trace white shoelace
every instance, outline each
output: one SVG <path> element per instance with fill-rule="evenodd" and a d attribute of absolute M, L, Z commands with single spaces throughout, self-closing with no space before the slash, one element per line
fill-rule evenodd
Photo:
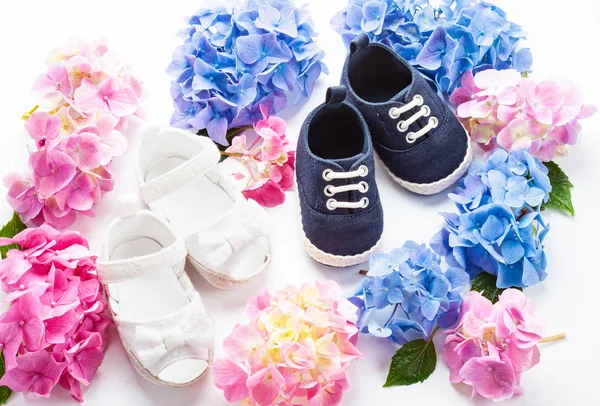
<path fill-rule="evenodd" d="M 398 131 L 402 133 L 406 132 L 411 124 L 412 124 L 422 117 L 427 117 L 431 115 L 431 110 L 429 106 L 423 105 L 424 101 L 423 97 L 420 95 L 415 95 L 410 103 L 400 107 L 392 107 L 389 111 L 389 116 L 393 119 L 397 119 L 404 113 L 416 107 L 423 106 L 419 110 L 407 119 L 399 121 L 397 125 Z M 439 120 L 433 116 L 429 118 L 427 125 L 416 132 L 409 132 L 406 136 L 406 141 L 409 143 L 413 143 L 430 131 L 439 125 Z"/>
<path fill-rule="evenodd" d="M 346 172 L 336 172 L 330 169 L 324 169 L 322 176 L 327 182 L 335 179 L 348 179 L 368 176 L 368 166 L 362 165 L 357 170 Z M 361 193 L 366 193 L 369 189 L 368 183 L 364 181 L 360 181 L 359 183 L 340 186 L 327 185 L 324 190 L 324 194 L 329 197 L 332 197 L 336 194 L 351 191 L 358 191 Z M 365 208 L 369 206 L 369 200 L 367 197 L 363 197 L 357 202 L 349 202 L 339 201 L 333 198 L 329 199 L 326 204 L 327 208 L 332 211 L 338 208 L 346 208 L 350 209 Z"/>

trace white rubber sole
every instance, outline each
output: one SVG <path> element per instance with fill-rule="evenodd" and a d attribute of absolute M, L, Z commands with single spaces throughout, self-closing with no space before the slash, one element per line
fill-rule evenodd
<path fill-rule="evenodd" d="M 348 256 L 335 255 L 322 251 L 309 241 L 302 229 L 304 247 L 309 256 L 319 263 L 329 266 L 336 267 L 347 267 L 356 265 L 367 262 L 372 254 L 378 252 L 380 247 L 381 239 L 369 250 L 359 254 Z"/>
<path fill-rule="evenodd" d="M 402 179 L 393 174 L 389 168 L 385 165 L 376 152 L 375 155 L 380 163 L 390 176 L 395 181 L 403 187 L 412 192 L 423 195 L 431 195 L 439 193 L 449 187 L 460 179 L 468 169 L 473 159 L 473 153 L 472 144 L 467 132 L 468 142 L 467 152 L 463 161 L 457 169 L 450 175 L 442 179 L 432 183 L 422 184 L 409 182 Z"/>
<path fill-rule="evenodd" d="M 238 288 L 246 284 L 263 273 L 271 262 L 271 256 L 270 254 L 266 257 L 265 261 L 258 272 L 254 275 L 250 277 L 242 279 L 234 279 L 208 269 L 201 264 L 188 254 L 187 258 L 189 261 L 196 269 L 204 279 L 214 286 L 220 289 L 227 290 Z M 269 253 L 271 252 L 269 247 Z"/>

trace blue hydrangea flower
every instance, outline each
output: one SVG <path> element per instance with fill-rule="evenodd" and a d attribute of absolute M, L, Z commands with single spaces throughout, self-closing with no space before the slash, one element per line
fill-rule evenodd
<path fill-rule="evenodd" d="M 272 115 L 286 107 L 288 102 L 303 103 L 312 93 L 317 78 L 328 70 L 322 61 L 324 54 L 314 40 L 316 35 L 314 24 L 306 7 L 296 8 L 292 0 L 245 0 L 231 10 L 221 7 L 200 9 L 188 19 L 188 26 L 180 32 L 184 42 L 174 51 L 172 62 L 166 70 L 173 79 L 171 90 L 174 107 L 171 124 L 176 127 L 187 129 L 205 130 L 213 140 L 224 145 L 229 144 L 225 136 L 227 129 L 250 125 L 260 116 L 259 104 L 264 104 Z"/>
<path fill-rule="evenodd" d="M 258 17 L 255 22 L 256 26 L 266 31 L 274 32 L 284 34 L 295 39 L 298 33 L 298 27 L 296 24 L 294 13 L 294 9 L 289 4 L 283 3 L 279 3 L 285 6 L 279 9 L 268 4 L 261 4 L 258 8 Z"/>
<path fill-rule="evenodd" d="M 359 34 L 365 32 L 372 40 L 381 42 L 393 48 L 405 59 L 435 83 L 439 91 L 444 94 L 449 94 L 459 85 L 462 75 L 468 71 L 477 72 L 487 68 L 502 69 L 514 68 L 520 72 L 528 72 L 532 64 L 532 56 L 529 49 L 523 47 L 522 40 L 526 38 L 523 29 L 518 25 L 508 20 L 505 12 L 497 6 L 483 1 L 469 0 L 402 0 L 348 0 L 348 5 L 332 19 L 331 25 L 340 34 L 347 45 Z"/>
<path fill-rule="evenodd" d="M 279 43 L 275 34 L 271 33 L 269 34 L 253 34 L 241 37 L 236 42 L 235 53 L 238 59 L 248 65 L 258 64 L 263 69 L 272 63 L 288 62 L 291 56 L 286 53 Z"/>
<path fill-rule="evenodd" d="M 442 66 L 450 66 L 454 59 L 454 55 L 457 47 L 458 42 L 448 35 L 445 28 L 442 26 L 438 26 L 424 44 L 423 48 L 415 60 L 419 65 L 428 70 L 436 70 Z"/>
<path fill-rule="evenodd" d="M 546 168 L 542 163 L 525 151 L 508 152 L 497 149 L 482 165 L 474 164 L 454 192 L 449 195 L 459 209 L 459 213 L 442 213 L 447 224 L 431 241 L 431 247 L 437 253 L 444 256 L 449 265 L 463 269 L 473 278 L 484 271 L 498 276 L 497 283 L 499 288 L 531 286 L 546 278 L 546 259 L 543 247 L 543 242 L 548 230 L 541 213 L 541 205 L 548 200 L 551 187 Z"/>
<path fill-rule="evenodd" d="M 489 8 L 482 8 L 475 16 L 469 25 L 468 30 L 471 34 L 476 44 L 480 46 L 491 46 L 502 31 L 504 23 L 506 22 L 498 13 Z"/>
<path fill-rule="evenodd" d="M 364 3 L 362 9 L 362 13 L 363 17 L 361 21 L 361 27 L 363 31 L 368 32 L 372 32 L 376 35 L 381 34 L 383 27 L 384 22 L 386 18 L 387 3 L 374 0 L 371 0 Z"/>
<path fill-rule="evenodd" d="M 192 120 L 189 121 L 193 128 L 206 128 L 212 139 L 223 145 L 227 144 L 226 135 L 227 129 L 229 125 L 234 119 L 236 115 L 235 107 L 216 97 L 207 99 L 204 106 Z"/>
<path fill-rule="evenodd" d="M 245 107 L 254 101 L 257 95 L 257 85 L 256 81 L 252 75 L 245 73 L 237 84 L 227 84 L 227 91 L 223 97 L 227 101 L 233 104 L 231 105 Z"/>
<path fill-rule="evenodd" d="M 387 338 L 401 345 L 418 338 L 428 339 L 435 327 L 450 328 L 458 318 L 462 299 L 460 294 L 469 282 L 469 276 L 464 270 L 457 268 L 442 269 L 440 256 L 424 245 L 420 245 L 412 241 L 407 241 L 403 247 L 395 249 L 388 254 L 383 253 L 375 254 L 371 257 L 367 277 L 363 279 L 353 295 L 349 300 L 359 308 L 359 318 L 358 323 L 360 331 L 381 338 Z"/>
<path fill-rule="evenodd" d="M 220 92 L 225 92 L 229 81 L 227 76 L 225 73 L 218 71 L 201 59 L 197 58 L 194 63 L 194 76 L 192 82 L 192 89 L 198 92 L 204 90 L 208 90 L 215 89 Z"/>

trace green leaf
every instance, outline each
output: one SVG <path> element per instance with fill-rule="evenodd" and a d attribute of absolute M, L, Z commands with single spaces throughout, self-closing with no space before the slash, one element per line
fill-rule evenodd
<path fill-rule="evenodd" d="M 393 357 L 391 363 L 388 375 L 384 387 L 397 386 L 406 386 L 425 381 L 431 375 L 435 369 L 437 361 L 436 351 L 432 340 L 427 341 L 420 339 L 408 342 L 399 349 Z"/>
<path fill-rule="evenodd" d="M 12 393 L 11 389 L 5 386 L 0 386 L 0 405 L 6 404 L 8 400 Z M 0 378 L 4 375 L 5 371 L 5 365 L 3 353 L 0 352 Z"/>
<path fill-rule="evenodd" d="M 476 291 L 489 300 L 493 303 L 495 303 L 498 301 L 499 297 L 505 289 L 497 288 L 497 277 L 493 275 L 486 272 L 481 272 L 473 281 L 471 289 L 472 291 Z M 522 290 L 521 288 L 513 288 L 515 289 Z"/>
<path fill-rule="evenodd" d="M 20 232 L 27 228 L 20 219 L 19 215 L 15 212 L 12 219 L 0 230 L 0 237 L 12 238 Z M 10 246 L 0 247 L 0 254 L 3 259 L 9 250 L 14 249 L 19 247 L 16 245 L 8 245 Z"/>
<path fill-rule="evenodd" d="M 569 190 L 575 186 L 570 181 L 568 177 L 560 167 L 554 162 L 551 161 L 544 163 L 549 171 L 548 175 L 551 183 L 552 189 L 548 202 L 544 203 L 542 207 L 547 208 L 553 208 L 570 213 L 572 217 L 575 214 L 571 196 L 571 190 Z"/>

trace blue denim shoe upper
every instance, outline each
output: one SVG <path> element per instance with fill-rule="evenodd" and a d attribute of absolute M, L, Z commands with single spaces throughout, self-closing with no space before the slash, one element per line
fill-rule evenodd
<path fill-rule="evenodd" d="M 380 239 L 383 229 L 383 214 L 375 179 L 374 157 L 372 145 L 367 125 L 356 108 L 345 101 L 346 91 L 344 86 L 329 88 L 326 102 L 311 112 L 304 122 L 298 139 L 296 173 L 304 233 L 311 243 L 324 252 L 335 255 L 347 256 L 361 254 L 371 249 Z"/>
<path fill-rule="evenodd" d="M 347 89 L 347 101 L 356 106 L 363 115 L 368 125 L 375 149 L 382 161 L 394 175 L 407 182 L 429 184 L 445 178 L 454 172 L 461 164 L 467 154 L 468 138 L 464 129 L 451 110 L 432 88 L 424 77 L 391 49 L 379 43 L 370 43 L 366 34 L 361 34 L 350 44 L 350 51 L 343 70 L 341 82 Z"/>

